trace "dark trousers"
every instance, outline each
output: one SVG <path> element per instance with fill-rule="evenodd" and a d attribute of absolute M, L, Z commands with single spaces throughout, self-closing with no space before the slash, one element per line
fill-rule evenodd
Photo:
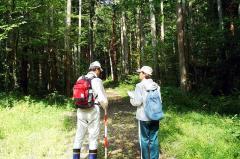
<path fill-rule="evenodd" d="M 159 146 L 158 135 L 159 125 L 159 121 L 139 121 L 139 138 L 141 153 L 141 159 L 159 159 Z"/>

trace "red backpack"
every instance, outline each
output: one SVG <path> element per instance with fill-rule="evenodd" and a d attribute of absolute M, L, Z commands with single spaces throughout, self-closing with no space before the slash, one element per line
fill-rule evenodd
<path fill-rule="evenodd" d="M 81 108 L 83 109 L 90 108 L 94 106 L 95 99 L 93 93 L 92 87 L 91 84 L 91 80 L 95 77 L 91 78 L 88 78 L 84 76 L 82 76 L 82 78 L 76 82 L 73 88 L 73 94 L 74 102 L 77 108 Z"/>

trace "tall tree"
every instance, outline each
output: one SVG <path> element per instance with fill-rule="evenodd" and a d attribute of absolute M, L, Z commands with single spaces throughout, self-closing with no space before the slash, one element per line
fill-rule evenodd
<path fill-rule="evenodd" d="M 72 57 L 71 55 L 70 40 L 71 17 L 71 9 L 72 5 L 71 0 L 67 0 L 67 6 L 66 23 L 65 40 L 65 58 L 64 62 L 65 66 L 65 77 L 66 81 L 65 79 L 66 87 L 66 93 L 69 97 L 70 95 L 70 90 L 71 82 L 70 84 L 71 76 L 70 72 L 71 70 L 70 66 L 71 62 L 71 57 Z"/>
<path fill-rule="evenodd" d="M 130 73 L 129 72 L 129 63 L 128 65 L 129 57 L 129 52 L 128 39 L 127 34 L 126 19 L 126 15 L 125 11 L 122 11 L 121 20 L 120 26 L 121 28 L 121 46 L 122 58 L 122 62 L 123 72 L 126 74 Z"/>
<path fill-rule="evenodd" d="M 141 64 L 141 33 L 140 28 L 141 30 L 141 24 L 140 20 L 141 16 L 140 13 L 141 15 L 140 9 L 140 5 L 138 5 L 136 9 L 136 48 L 137 46 L 136 51 L 138 55 L 137 62 L 137 67 L 140 68 Z"/>
<path fill-rule="evenodd" d="M 222 31 L 223 29 L 223 23 L 222 10 L 222 4 L 221 0 L 217 0 L 218 16 L 219 18 L 219 26 Z"/>
<path fill-rule="evenodd" d="M 155 13 L 155 9 L 154 5 L 153 0 L 149 0 L 150 14 L 150 20 L 151 30 L 152 46 L 153 61 L 154 71 L 156 75 L 157 78 L 158 74 L 157 67 L 158 65 L 158 56 L 156 48 L 157 44 L 156 29 L 156 22 Z"/>
<path fill-rule="evenodd" d="M 179 0 L 177 2 L 177 34 L 178 48 L 179 60 L 180 84 L 181 89 L 185 91 L 187 90 L 187 76 L 186 63 L 184 49 L 184 25 L 183 27 L 184 21 L 182 3 L 182 2 L 183 1 Z"/>
<path fill-rule="evenodd" d="M 78 9 L 79 8 L 78 27 L 78 51 L 77 62 L 78 60 L 77 65 L 78 65 L 77 68 L 79 68 L 79 69 L 76 70 L 79 72 L 80 72 L 80 62 L 81 52 L 81 41 L 82 27 L 82 0 L 79 0 L 79 5 Z"/>
<path fill-rule="evenodd" d="M 143 15 L 142 17 L 143 11 L 143 2 L 140 0 L 137 5 L 136 10 L 136 35 L 137 45 L 136 43 L 137 51 L 138 55 L 139 53 L 139 58 L 137 60 L 139 61 L 137 62 L 139 69 L 140 67 L 140 66 L 144 64 L 144 42 L 143 25 L 144 25 L 143 22 Z"/>
<path fill-rule="evenodd" d="M 161 36 L 160 34 L 161 42 L 165 41 L 164 40 L 165 35 L 164 28 L 164 13 L 163 8 L 164 10 L 163 0 L 161 0 L 160 4 L 160 8 L 161 22 Z"/>
<path fill-rule="evenodd" d="M 112 9 L 113 10 L 112 13 L 112 35 L 109 48 L 109 56 L 110 62 L 111 76 L 113 81 L 118 81 L 117 66 L 117 56 L 116 39 L 116 4 L 113 4 Z"/>
<path fill-rule="evenodd" d="M 89 16 L 90 14 L 89 21 L 89 50 L 90 62 L 92 62 L 94 57 L 94 38 L 93 33 L 94 35 L 93 30 L 94 30 L 93 27 L 94 26 L 93 22 L 94 24 L 93 20 L 95 13 L 95 0 L 90 0 L 89 7 L 90 8 L 89 11 L 90 11 Z"/>
<path fill-rule="evenodd" d="M 56 45 L 53 40 L 53 38 L 54 37 L 49 36 L 55 34 L 54 33 L 54 21 L 55 17 L 54 12 L 54 8 L 53 4 L 51 4 L 49 9 L 45 11 L 48 11 L 46 12 L 50 13 L 49 20 L 49 25 L 48 23 L 49 28 L 48 28 L 50 35 L 49 34 L 48 40 L 48 44 L 49 62 L 50 67 L 49 72 L 49 80 L 50 80 L 49 84 L 49 88 L 50 92 L 55 91 L 56 89 L 57 74 L 57 58 L 55 45 Z"/>
<path fill-rule="evenodd" d="M 18 34 L 17 30 L 13 29 L 15 30 L 10 31 L 8 35 L 9 37 L 7 43 L 6 50 L 7 48 L 8 60 L 7 60 L 9 63 L 9 72 L 10 82 L 12 89 L 18 88 L 17 87 L 17 77 L 16 72 L 17 58 L 16 60 L 17 55 L 18 39 Z M 15 0 L 10 0 L 9 2 L 10 10 L 8 16 L 9 23 L 12 23 L 13 21 L 13 19 L 12 14 L 14 13 L 16 5 L 15 2 L 16 4 Z"/>
<path fill-rule="evenodd" d="M 238 15 L 240 19 L 240 2 L 238 5 Z"/>

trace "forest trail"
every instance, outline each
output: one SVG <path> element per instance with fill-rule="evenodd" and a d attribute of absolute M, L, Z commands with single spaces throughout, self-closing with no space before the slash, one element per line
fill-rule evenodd
<path fill-rule="evenodd" d="M 108 132 L 109 148 L 108 146 L 109 152 L 109 158 L 118 159 L 116 158 L 129 159 L 136 159 L 140 158 L 139 152 L 138 135 L 137 121 L 135 118 L 135 108 L 131 106 L 129 102 L 129 98 L 123 98 L 114 90 L 108 89 L 107 91 L 107 95 L 109 100 L 108 119 Z M 104 127 L 102 126 L 101 129 L 101 134 L 104 134 Z M 103 117 L 104 113 L 102 111 L 101 115 L 102 120 L 100 121 L 103 121 Z M 105 124 L 101 123 L 101 126 Z M 101 141 L 103 141 L 102 138 Z"/>
<path fill-rule="evenodd" d="M 137 121 L 135 118 L 135 108 L 131 106 L 129 102 L 129 98 L 122 98 L 116 91 L 111 89 L 106 90 L 109 101 L 108 118 L 108 140 L 109 144 L 108 151 L 108 159 L 140 159 L 138 138 L 138 134 Z M 104 126 L 103 119 L 104 113 L 101 108 L 101 122 L 100 139 L 98 149 L 98 159 L 104 159 L 104 148 L 103 144 L 104 132 Z M 84 146 L 81 158 L 87 158 L 87 152 L 85 148 L 87 147 L 87 141 L 85 138 Z M 68 150 L 67 154 L 68 152 L 69 159 L 71 159 L 71 150 Z"/>

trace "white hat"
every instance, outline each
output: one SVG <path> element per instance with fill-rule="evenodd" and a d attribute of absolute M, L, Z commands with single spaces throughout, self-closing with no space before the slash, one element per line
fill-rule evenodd
<path fill-rule="evenodd" d="M 99 67 L 102 72 L 103 70 L 101 67 L 101 63 L 100 65 L 99 61 L 95 61 L 91 63 L 89 67 L 89 69 L 96 68 L 94 67 Z"/>
<path fill-rule="evenodd" d="M 143 72 L 149 75 L 153 75 L 152 74 L 153 71 L 151 67 L 147 66 L 143 66 L 142 68 L 137 70 L 137 72 Z"/>

